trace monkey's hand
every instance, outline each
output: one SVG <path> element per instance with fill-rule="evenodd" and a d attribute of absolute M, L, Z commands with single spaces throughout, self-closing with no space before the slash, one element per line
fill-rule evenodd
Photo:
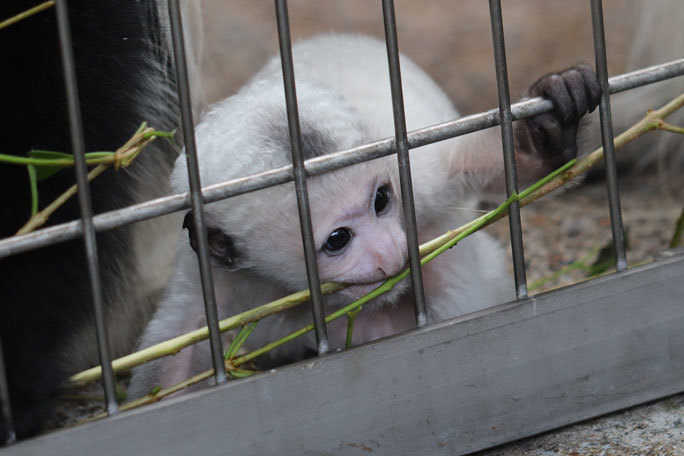
<path fill-rule="evenodd" d="M 554 111 L 516 122 L 514 128 L 517 154 L 525 158 L 543 161 L 543 166 L 553 170 L 577 155 L 577 136 L 580 120 L 585 114 L 593 111 L 599 103 L 601 92 L 597 77 L 591 66 L 587 64 L 581 64 L 561 72 L 545 75 L 530 86 L 527 97 L 540 96 L 551 100 L 555 107 Z"/>

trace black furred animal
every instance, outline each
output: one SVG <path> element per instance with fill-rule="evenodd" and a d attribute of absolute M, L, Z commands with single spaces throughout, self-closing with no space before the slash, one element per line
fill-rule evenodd
<path fill-rule="evenodd" d="M 98 363 L 91 294 L 82 239 L 0 259 L 0 334 L 6 363 L 14 426 L 18 438 L 38 433 L 53 407 L 53 395 L 70 374 Z M 68 4 L 85 138 L 86 151 L 112 151 L 123 145 L 144 121 L 159 130 L 173 130 L 179 125 L 174 73 L 163 8 L 152 1 L 125 2 L 72 0 Z M 0 53 L 4 63 L 0 75 L 0 153 L 23 156 L 33 149 L 72 153 L 55 11 L 52 7 L 0 31 Z M 157 287 L 162 285 L 165 259 L 153 256 L 155 242 L 165 239 L 165 221 L 157 220 L 100 233 L 97 238 L 112 352 L 120 354 L 129 349 L 152 308 Z M 166 141 L 155 141 L 129 168 L 105 172 L 91 183 L 92 201 L 95 214 L 115 209 L 166 193 L 169 170 L 178 151 Z M 28 175 L 24 167 L 0 163 L 0 238 L 11 236 L 29 219 L 31 203 Z M 65 169 L 39 183 L 40 208 L 46 205 L 75 182 L 73 169 Z M 76 197 L 50 217 L 49 224 L 57 224 L 81 217 Z M 0 3 L 0 18 L 6 19 L 35 5 L 34 1 L 14 0 Z M 0 445 L 6 440 L 7 426 L 0 413 Z"/>

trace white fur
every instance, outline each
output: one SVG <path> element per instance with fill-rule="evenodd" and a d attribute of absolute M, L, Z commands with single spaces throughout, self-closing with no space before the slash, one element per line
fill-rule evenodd
<path fill-rule="evenodd" d="M 293 49 L 301 125 L 314 125 L 334 146 L 333 152 L 394 135 L 385 46 L 377 40 L 361 36 L 323 35 L 295 45 Z M 407 261 L 395 155 L 312 178 L 308 181 L 316 246 L 322 246 L 330 232 L 338 226 L 353 226 L 355 237 L 348 252 L 338 257 L 319 252 L 318 260 L 321 279 L 366 284 L 397 273 Z M 208 224 L 226 231 L 245 258 L 238 272 L 214 267 L 213 274 L 221 319 L 307 287 L 293 185 L 289 184 L 207 205 Z M 208 185 L 290 163 L 286 149 L 269 138 L 275 124 L 286 127 L 280 61 L 274 58 L 237 94 L 211 107 L 196 129 L 202 184 Z M 499 129 L 491 129 L 466 138 L 444 141 L 411 151 L 413 182 L 421 242 L 463 224 L 470 218 L 449 207 L 464 207 L 480 190 L 502 190 Z M 478 310 L 513 298 L 512 281 L 507 277 L 499 245 L 485 233 L 477 233 L 423 268 L 429 321 L 433 322 Z M 142 348 L 204 325 L 204 310 L 196 256 L 184 238 L 179 242 L 176 269 L 156 316 L 145 331 L 141 344 Z M 401 58 L 407 127 L 411 130 L 454 119 L 459 114 L 436 84 L 406 56 Z M 357 344 L 414 327 L 410 288 L 407 280 L 358 316 L 353 338 Z M 129 390 L 131 397 L 141 396 L 160 383 L 164 387 L 211 367 L 206 343 L 135 369 Z M 311 322 L 308 305 L 261 321 L 247 343 L 252 349 L 283 336 Z M 270 353 L 259 363 L 265 367 L 300 358 L 316 346 L 311 334 Z M 367 194 L 384 183 L 392 187 L 394 200 L 385 214 L 375 217 Z M 185 158 L 180 157 L 171 179 L 175 191 L 188 191 Z M 357 285 L 356 290 L 325 297 L 329 309 L 348 302 L 364 289 Z M 345 324 L 339 321 L 328 326 L 332 348 L 343 347 Z"/>

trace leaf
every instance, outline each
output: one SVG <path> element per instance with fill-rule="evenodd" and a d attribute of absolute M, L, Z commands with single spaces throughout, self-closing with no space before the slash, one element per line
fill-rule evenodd
<path fill-rule="evenodd" d="M 44 159 L 61 159 L 59 160 L 66 159 L 71 160 L 74 158 L 71 154 L 60 152 L 51 151 L 43 150 L 31 150 L 28 155 L 33 158 Z"/>
<path fill-rule="evenodd" d="M 57 159 L 62 160 L 67 159 L 73 161 L 73 156 L 69 154 L 59 152 L 40 150 L 31 150 L 29 153 L 29 157 L 33 158 L 49 160 L 55 160 Z M 37 181 L 42 181 L 53 175 L 62 169 L 62 166 L 38 165 L 36 167 L 36 173 Z"/>

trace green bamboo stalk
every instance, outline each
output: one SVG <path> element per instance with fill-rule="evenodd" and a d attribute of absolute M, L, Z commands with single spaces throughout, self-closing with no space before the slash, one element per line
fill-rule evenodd
<path fill-rule="evenodd" d="M 352 345 L 353 326 L 354 326 L 355 319 L 358 314 L 362 309 L 362 307 L 360 307 L 355 310 L 347 314 L 348 321 L 347 328 L 345 346 L 346 349 L 349 349 Z"/>
<path fill-rule="evenodd" d="M 35 173 L 35 166 L 67 167 L 74 165 L 73 157 L 51 159 L 31 157 L 17 157 L 0 154 L 0 160 L 11 164 L 26 165 L 29 170 L 29 175 L 31 179 L 32 203 L 32 215 L 28 221 L 15 235 L 27 234 L 45 224 L 50 216 L 69 199 L 77 193 L 77 184 L 73 185 L 58 197 L 54 201 L 41 211 L 37 211 L 38 197 L 38 191 L 35 176 L 31 176 L 31 170 Z M 88 183 L 105 171 L 108 167 L 113 166 L 117 169 L 128 166 L 138 155 L 143 149 L 158 137 L 168 138 L 173 136 L 173 132 L 160 132 L 148 127 L 144 121 L 133 136 L 115 152 L 93 152 L 86 154 L 88 166 L 98 163 L 96 167 L 88 173 Z"/>
<path fill-rule="evenodd" d="M 0 22 L 0 30 L 14 24 L 35 14 L 39 12 L 54 6 L 55 1 L 51 0 L 43 3 L 27 10 L 14 16 Z"/>
<path fill-rule="evenodd" d="M 127 371 L 138 365 L 169 355 L 174 355 L 183 348 L 208 338 L 208 328 L 205 326 L 201 328 L 117 359 L 112 362 L 114 372 L 119 373 Z M 220 321 L 219 328 L 221 332 L 228 331 L 271 315 L 297 306 L 309 300 L 309 290 L 303 290 Z M 77 385 L 83 385 L 101 379 L 101 367 L 97 366 L 73 375 L 70 379 L 70 383 Z M 345 286 L 335 283 L 326 283 L 321 286 L 322 294 L 330 294 L 341 290 Z"/>
<path fill-rule="evenodd" d="M 15 235 L 20 235 L 28 233 L 38 228 L 48 221 L 49 217 L 70 198 L 77 193 L 77 184 L 74 184 L 57 198 L 49 205 L 42 210 L 32 215 L 29 220 Z M 89 172 L 87 176 L 88 183 L 96 177 L 106 170 L 107 166 L 103 165 L 99 165 Z M 34 195 L 36 208 L 37 206 L 37 192 Z"/>
<path fill-rule="evenodd" d="M 37 179 L 37 175 L 36 168 L 32 165 L 27 166 L 27 171 L 29 176 L 29 180 L 31 192 L 31 217 L 35 217 L 38 212 L 38 198 Z"/>
<path fill-rule="evenodd" d="M 59 167 L 73 167 L 75 162 L 73 158 L 66 158 L 58 159 L 27 157 L 0 154 L 0 162 L 17 165 L 23 165 Z M 101 164 L 113 164 L 116 160 L 114 157 L 114 152 L 93 152 L 85 154 L 87 166 L 93 166 Z M 46 152 L 53 152 L 51 151 L 43 151 Z"/>

